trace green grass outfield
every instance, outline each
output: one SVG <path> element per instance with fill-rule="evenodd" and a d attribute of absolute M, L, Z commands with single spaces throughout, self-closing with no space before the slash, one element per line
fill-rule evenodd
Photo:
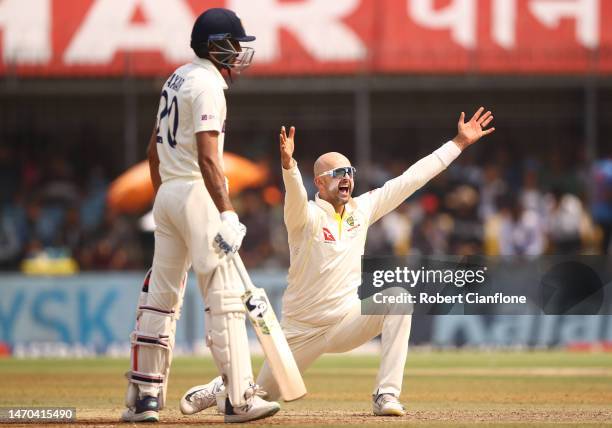
<path fill-rule="evenodd" d="M 408 407 L 408 415 L 404 418 L 378 418 L 371 415 L 371 392 L 375 379 L 379 358 L 367 356 L 329 355 L 321 359 L 306 372 L 305 379 L 309 392 L 308 397 L 293 403 L 284 403 L 281 411 L 275 417 L 255 423 L 261 425 L 301 426 L 394 425 L 437 427 L 466 426 L 593 426 L 612 426 L 612 354 L 600 353 L 528 352 L 504 352 L 419 351 L 410 353 L 405 373 L 402 400 Z M 128 366 L 128 359 L 40 359 L 32 360 L 0 359 L 0 407 L 21 406 L 68 406 L 77 408 L 77 426 L 129 426 L 118 422 L 123 403 L 126 382 L 122 376 Z M 211 410 L 190 417 L 182 416 L 178 410 L 178 401 L 183 392 L 194 384 L 202 383 L 216 375 L 212 360 L 205 358 L 176 358 L 172 370 L 168 406 L 161 414 L 162 426 L 208 426 L 219 424 L 223 419 Z M 259 370 L 261 359 L 254 361 L 255 370 Z"/>

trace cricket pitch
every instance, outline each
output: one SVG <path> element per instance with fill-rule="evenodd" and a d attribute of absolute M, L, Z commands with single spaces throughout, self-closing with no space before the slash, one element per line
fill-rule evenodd
<path fill-rule="evenodd" d="M 512 426 L 531 427 L 550 425 L 562 427 L 612 426 L 612 355 L 603 353 L 571 353 L 558 351 L 518 352 L 416 351 L 409 354 L 405 372 L 402 400 L 409 412 L 404 418 L 379 418 L 371 414 L 371 395 L 376 375 L 379 359 L 373 356 L 335 355 L 325 356 L 306 372 L 304 377 L 309 393 L 304 399 L 290 403 L 282 403 L 282 410 L 274 417 L 252 423 L 267 426 L 333 426 L 394 425 L 422 427 L 487 426 L 508 427 Z M 129 426 L 120 422 L 126 383 L 123 374 L 129 365 L 127 359 L 98 358 L 94 359 L 36 359 L 28 360 L 8 359 L 0 360 L 0 407 L 25 406 L 54 406 L 77 407 L 77 421 L 73 426 L 91 427 Z M 180 426 L 222 426 L 222 419 L 213 408 L 194 416 L 182 416 L 178 408 L 178 401 L 183 392 L 196 383 L 205 383 L 215 375 L 214 364 L 209 358 L 175 358 L 171 374 L 168 394 L 169 404 L 160 414 L 160 425 L 165 427 Z M 255 359 L 254 368 L 258 371 L 262 359 Z M 67 424 L 54 424 L 63 428 Z"/>

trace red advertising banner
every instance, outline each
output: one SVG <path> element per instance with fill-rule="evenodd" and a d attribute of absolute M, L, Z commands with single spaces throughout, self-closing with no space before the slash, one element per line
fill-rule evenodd
<path fill-rule="evenodd" d="M 364 73 L 420 73 L 555 74 L 612 73 L 612 1 L 608 0 L 0 0 L 0 73 L 27 76 L 131 75 L 144 76 L 166 75 L 178 65 L 190 60 L 189 36 L 194 19 L 202 11 L 210 7 L 229 7 L 240 15 L 248 33 L 257 36 L 254 66 L 247 72 L 258 75 L 302 75 Z"/>

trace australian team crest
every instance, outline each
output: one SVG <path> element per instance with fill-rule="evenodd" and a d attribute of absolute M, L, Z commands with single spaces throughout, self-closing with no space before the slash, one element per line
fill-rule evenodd
<path fill-rule="evenodd" d="M 348 232 L 352 231 L 356 229 L 360 226 L 360 223 L 355 219 L 353 215 L 351 215 L 345 220 L 348 226 L 347 230 Z"/>

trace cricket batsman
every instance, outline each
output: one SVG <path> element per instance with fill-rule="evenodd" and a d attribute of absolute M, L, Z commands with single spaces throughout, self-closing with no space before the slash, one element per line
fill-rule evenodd
<path fill-rule="evenodd" d="M 241 71 L 250 65 L 254 52 L 251 48 L 241 46 L 241 42 L 252 42 L 256 37 L 247 36 L 238 15 L 228 9 L 214 8 L 206 11 L 197 18 L 192 30 L 191 46 L 197 57 L 191 62 L 176 69 L 163 86 L 156 124 L 148 146 L 150 171 L 156 194 L 153 211 L 155 222 L 155 250 L 152 268 L 146 278 L 139 298 L 135 328 L 131 335 L 131 367 L 127 374 L 126 409 L 121 418 L 127 422 L 158 422 L 160 410 L 164 407 L 175 338 L 176 322 L 179 317 L 184 294 L 187 270 L 192 266 L 205 303 L 206 341 L 222 379 L 227 398 L 224 406 L 225 422 L 242 422 L 271 416 L 279 410 L 279 403 L 263 401 L 253 379 L 245 322 L 245 311 L 241 298 L 243 285 L 230 259 L 238 250 L 246 232 L 233 208 L 228 195 L 222 160 L 226 114 L 225 91 L 228 87 L 220 71 Z"/>
<path fill-rule="evenodd" d="M 401 204 L 408 197 L 445 169 L 461 152 L 484 136 L 492 133 L 494 128 L 487 128 L 494 118 L 490 112 L 481 107 L 467 123 L 461 112 L 456 137 L 413 165 L 401 175 L 387 182 L 380 188 L 353 198 L 355 169 L 346 157 L 336 152 L 325 153 L 314 164 L 315 185 L 319 189 L 314 201 L 308 201 L 297 163 L 293 157 L 295 128 L 291 127 L 288 137 L 283 126 L 280 135 L 280 149 L 283 178 L 286 190 L 284 213 L 290 250 L 290 265 L 288 275 L 288 286 L 284 294 L 282 327 L 301 374 L 323 353 L 341 353 L 354 349 L 381 334 L 381 362 L 373 394 L 373 414 L 381 416 L 405 416 L 405 407 L 399 402 L 411 325 L 411 315 L 362 315 L 358 291 L 361 280 L 361 257 L 364 251 L 368 227 Z M 207 384 L 191 388 L 181 399 L 181 410 L 187 415 L 216 404 L 223 411 L 224 388 L 220 377 Z M 268 365 L 264 363 L 257 380 L 270 399 L 282 398 Z"/>

